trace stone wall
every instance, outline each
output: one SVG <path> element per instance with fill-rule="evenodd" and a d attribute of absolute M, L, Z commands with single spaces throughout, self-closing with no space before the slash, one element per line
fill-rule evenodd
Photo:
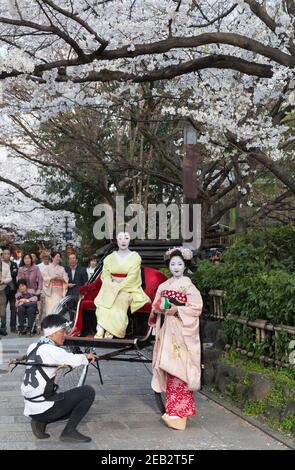
<path fill-rule="evenodd" d="M 203 379 L 203 385 L 212 387 L 218 393 L 231 401 L 249 415 L 257 416 L 271 424 L 281 427 L 295 434 L 295 386 L 285 384 L 276 379 L 276 375 L 247 370 L 242 367 L 227 363 L 223 351 L 226 343 L 226 339 L 217 322 L 207 321 L 203 321 L 202 327 L 204 350 L 204 361 L 205 367 Z"/>

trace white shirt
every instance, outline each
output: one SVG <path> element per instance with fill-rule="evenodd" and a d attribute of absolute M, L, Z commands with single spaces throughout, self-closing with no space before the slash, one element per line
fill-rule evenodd
<path fill-rule="evenodd" d="M 89 267 L 85 270 L 87 270 L 88 277 L 88 281 L 90 279 L 94 272 L 96 268 Z"/>
<path fill-rule="evenodd" d="M 72 278 L 72 282 L 74 282 L 75 273 L 76 269 L 76 266 L 75 268 L 71 268 Z"/>
<path fill-rule="evenodd" d="M 77 367 L 83 365 L 88 365 L 88 360 L 84 354 L 75 354 L 69 353 L 62 348 L 51 344 L 42 344 L 37 351 L 37 355 L 42 363 L 55 365 L 67 364 L 73 367 Z M 23 382 L 21 386 L 21 392 L 24 397 L 30 398 L 43 394 L 47 383 L 40 373 L 37 368 L 32 368 L 35 382 L 34 384 L 32 378 L 26 386 Z M 25 406 L 24 411 L 24 415 L 28 417 L 35 414 L 43 413 L 49 409 L 54 405 L 54 401 L 43 401 L 45 397 L 39 397 L 35 403 L 24 399 Z M 50 379 L 56 375 L 56 368 L 50 367 L 44 367 L 43 370 Z M 37 343 L 32 343 L 27 350 L 27 356 L 37 345 Z M 26 370 L 30 370 L 30 366 L 26 366 Z M 24 377 L 25 380 L 26 375 Z"/>

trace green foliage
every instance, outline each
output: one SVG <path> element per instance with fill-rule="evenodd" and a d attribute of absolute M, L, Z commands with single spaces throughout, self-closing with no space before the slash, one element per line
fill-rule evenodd
<path fill-rule="evenodd" d="M 224 262 L 218 265 L 206 260 L 199 261 L 197 271 L 192 275 L 193 280 L 205 298 L 210 289 L 220 289 L 226 292 L 223 304 L 224 313 L 253 320 L 264 319 L 275 325 L 295 325 L 295 272 L 293 272 L 294 258 L 295 232 L 293 228 L 288 226 L 260 232 L 251 232 L 237 239 L 224 255 Z M 277 349 L 275 350 L 274 338 L 261 342 L 256 341 L 255 328 L 240 324 L 228 319 L 223 322 L 223 328 L 227 335 L 229 343 L 253 353 L 256 360 L 262 355 L 277 359 L 283 362 L 288 362 L 288 346 L 293 337 L 285 331 L 280 331 L 278 335 Z"/>
<path fill-rule="evenodd" d="M 279 334 L 279 338 L 278 345 L 279 349 L 278 354 L 278 359 L 283 362 L 288 362 L 289 350 L 288 348 L 290 343 L 293 338 L 294 340 L 294 336 L 285 331 L 280 331 Z"/>
<path fill-rule="evenodd" d="M 282 324 L 295 325 L 295 268 L 295 231 L 293 227 L 289 226 L 259 231 L 252 231 L 238 238 L 232 246 L 225 252 L 222 263 L 217 265 L 205 260 L 199 260 L 197 270 L 193 275 L 193 280 L 204 296 L 211 289 L 221 289 L 226 291 L 226 296 L 224 300 L 224 313 L 247 317 L 251 319 L 265 319 L 274 324 Z"/>
<path fill-rule="evenodd" d="M 271 377 L 273 381 L 282 385 L 290 388 L 295 390 L 295 368 L 283 369 L 271 366 L 266 367 L 263 365 L 253 360 L 247 359 L 234 351 L 229 351 L 223 354 L 222 361 L 226 363 L 231 364 L 240 368 L 245 372 L 257 372 Z"/>
<path fill-rule="evenodd" d="M 266 405 L 264 402 L 260 401 L 248 401 L 244 407 L 243 411 L 246 415 L 251 416 L 259 416 L 264 414 L 266 410 Z"/>
<path fill-rule="evenodd" d="M 265 264 L 270 269 L 281 269 L 290 272 L 295 270 L 295 253 L 294 249 L 295 241 L 295 228 L 291 225 L 276 227 L 263 230 L 251 230 L 237 240 L 230 251 L 229 256 L 230 257 L 236 253 L 233 252 L 239 253 L 241 243 L 247 247 L 252 246 L 255 251 L 255 256 Z"/>
<path fill-rule="evenodd" d="M 164 274 L 168 277 L 167 278 L 171 277 L 171 274 L 169 268 L 165 267 L 159 267 L 156 269 L 158 269 Z"/>
<path fill-rule="evenodd" d="M 263 400 L 257 401 L 249 400 L 249 398 L 244 401 L 241 396 L 237 396 L 236 384 L 234 381 L 227 386 L 226 394 L 232 402 L 241 407 L 244 413 L 249 416 L 254 416 L 261 419 L 274 429 L 281 432 L 290 434 L 294 428 L 295 424 L 295 417 L 286 415 L 286 407 L 291 399 L 292 393 L 295 393 L 295 368 L 286 369 L 282 369 L 270 366 L 266 368 L 253 360 L 248 360 L 235 352 L 229 351 L 222 357 L 222 362 L 238 367 L 242 373 L 239 383 L 247 385 L 251 383 L 251 373 L 255 372 L 268 377 L 272 382 L 272 387 L 269 393 Z M 271 408 L 279 411 L 279 422 L 275 419 L 270 417 L 269 408 Z M 215 393 L 217 391 L 211 390 Z"/>
<path fill-rule="evenodd" d="M 265 399 L 265 403 L 273 406 L 279 408 L 283 408 L 287 405 L 287 400 L 283 392 L 283 384 L 277 381 L 276 381 L 273 388 Z"/>
<path fill-rule="evenodd" d="M 33 253 L 31 252 L 38 253 L 38 249 L 40 242 L 44 243 L 46 249 L 50 249 L 54 244 L 54 237 L 53 233 L 49 230 L 47 230 L 43 232 L 36 231 L 34 230 L 30 230 L 25 233 L 24 237 L 25 241 L 22 243 L 22 247 L 25 253 L 26 252 Z"/>
<path fill-rule="evenodd" d="M 82 183 L 78 182 L 71 178 L 60 172 L 57 174 L 53 169 L 43 169 L 41 174 L 46 191 L 49 197 L 58 195 L 58 196 L 63 202 L 63 209 L 75 213 L 76 219 L 76 231 L 82 238 L 81 250 L 84 263 L 102 244 L 102 243 L 94 238 L 93 233 L 93 227 L 97 219 L 93 215 L 93 208 L 102 201 L 99 196 L 95 194 L 87 188 L 84 187 Z"/>
<path fill-rule="evenodd" d="M 288 433 L 291 433 L 295 426 L 295 416 L 293 417 L 285 417 L 280 424 L 282 426 L 280 426 L 282 430 Z"/>

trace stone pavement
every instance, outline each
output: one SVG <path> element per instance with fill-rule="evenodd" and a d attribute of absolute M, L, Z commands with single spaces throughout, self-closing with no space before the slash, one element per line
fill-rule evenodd
<path fill-rule="evenodd" d="M 0 364 L 0 422 L 0 450 L 7 449 L 70 449 L 133 450 L 137 449 L 150 450 L 176 450 L 180 449 L 201 450 L 263 449 L 282 450 L 286 447 L 223 408 L 197 393 L 196 398 L 198 415 L 190 419 L 185 432 L 171 430 L 162 423 L 150 385 L 151 377 L 144 364 L 119 362 L 101 362 L 101 369 L 105 385 L 100 385 L 98 374 L 92 366 L 86 383 L 93 385 L 96 391 L 96 399 L 90 411 L 79 427 L 80 431 L 91 436 L 94 442 L 88 444 L 66 444 L 59 441 L 59 436 L 64 425 L 63 423 L 53 424 L 48 427 L 51 438 L 41 441 L 33 436 L 28 419 L 23 414 L 23 400 L 20 393 L 20 385 L 24 367 L 19 367 L 11 374 L 2 373 L 6 365 Z M 24 354 L 28 345 L 35 339 L 31 338 L 20 338 L 14 334 L 1 339 L 4 351 L 4 363 L 10 358 Z"/>

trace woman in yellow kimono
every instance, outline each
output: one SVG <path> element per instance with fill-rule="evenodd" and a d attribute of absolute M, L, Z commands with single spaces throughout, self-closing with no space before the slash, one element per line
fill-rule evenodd
<path fill-rule="evenodd" d="M 149 298 L 144 292 L 142 288 L 141 271 L 141 256 L 136 252 L 132 252 L 128 249 L 130 241 L 130 235 L 126 232 L 119 232 L 117 239 L 119 250 L 112 253 L 105 258 L 101 277 L 102 281 L 102 286 L 94 302 L 96 306 L 97 326 L 97 333 L 94 338 L 111 338 L 114 336 L 124 339 L 128 322 L 128 317 L 127 313 L 130 306 L 131 314 L 138 310 L 145 304 L 150 302 Z"/>
<path fill-rule="evenodd" d="M 166 425 L 176 430 L 185 430 L 187 417 L 195 415 L 195 406 L 193 392 L 200 388 L 201 367 L 200 358 L 199 317 L 202 311 L 203 304 L 201 295 L 188 276 L 182 275 L 192 256 L 190 249 L 181 248 L 171 249 L 166 253 L 169 263 L 169 267 L 172 277 L 159 286 L 153 303 L 149 321 L 149 326 L 156 326 L 156 338 L 153 355 L 153 372 L 152 387 L 157 393 L 166 392 L 166 411 L 162 418 Z M 164 322 L 161 327 L 161 315 L 164 315 Z"/>

